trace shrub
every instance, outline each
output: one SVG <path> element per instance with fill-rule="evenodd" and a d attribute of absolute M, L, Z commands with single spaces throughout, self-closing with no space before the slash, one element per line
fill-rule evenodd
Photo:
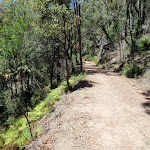
<path fill-rule="evenodd" d="M 0 135 L 0 147 L 1 149 L 1 145 L 2 147 L 4 143 L 4 140 Z"/>
<path fill-rule="evenodd" d="M 127 65 L 125 68 L 124 66 L 123 73 L 126 77 L 131 78 L 137 77 L 142 74 L 143 70 L 142 72 L 142 67 L 136 64 L 129 64 L 131 65 Z"/>
<path fill-rule="evenodd" d="M 138 43 L 139 49 L 143 51 L 147 51 L 150 50 L 150 38 L 147 36 L 143 36 L 139 42 Z"/>
<path fill-rule="evenodd" d="M 99 63 L 100 59 L 100 57 L 96 56 L 95 55 L 92 59 L 92 61 L 96 63 L 97 65 Z"/>

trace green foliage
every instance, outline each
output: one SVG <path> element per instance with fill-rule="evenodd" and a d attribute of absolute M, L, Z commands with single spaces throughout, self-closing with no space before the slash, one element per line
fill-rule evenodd
<path fill-rule="evenodd" d="M 30 134 L 28 125 L 25 117 L 23 116 L 15 120 L 14 118 L 10 118 L 8 121 L 9 124 L 11 124 L 8 129 L 4 133 L 0 133 L 0 146 L 4 149 L 8 149 L 8 146 L 11 150 L 13 146 L 17 144 L 19 147 L 20 148 L 21 148 L 30 141 Z M 28 118 L 31 123 L 32 128 L 34 137 L 41 133 L 42 131 L 41 127 L 37 126 L 37 124 L 38 120 L 50 110 L 55 102 L 56 102 L 60 99 L 67 88 L 67 85 L 65 81 L 64 81 L 59 87 L 50 91 L 50 92 L 45 99 L 45 101 L 40 102 L 32 111 L 28 112 Z M 72 86 L 74 85 L 85 77 L 85 75 L 81 74 L 77 75 L 79 76 L 72 76 L 69 81 Z M 46 87 L 44 88 L 48 88 L 48 89 L 50 88 Z"/>
<path fill-rule="evenodd" d="M 149 51 L 150 49 L 150 38 L 147 36 L 143 36 L 138 43 L 139 49 L 141 51 Z"/>
<path fill-rule="evenodd" d="M 88 61 L 91 61 L 92 59 L 93 58 L 89 55 L 87 55 L 84 59 Z"/>
<path fill-rule="evenodd" d="M 72 47 L 74 41 L 74 37 L 69 35 L 72 34 L 73 36 L 72 29 L 75 30 L 76 27 L 73 19 L 70 20 L 70 17 L 73 16 L 72 12 L 69 8 L 69 1 L 54 1 L 56 2 L 48 1 L 36 1 L 38 0 L 28 1 L 14 1 L 12 5 L 8 5 L 9 11 L 2 8 L 0 12 L 0 55 L 0 102 L 2 101 L 0 113 L 0 117 L 1 119 L 0 123 L 1 125 L 7 120 L 7 116 L 11 116 L 16 118 L 23 114 L 26 109 L 31 110 L 45 98 L 44 93 L 49 93 L 50 89 L 52 89 L 59 85 L 60 81 L 65 78 L 65 74 L 64 70 L 65 66 L 64 48 L 64 31 L 66 30 L 67 37 L 71 38 L 67 40 L 67 44 L 66 49 L 70 51 L 69 43 Z M 73 61 L 72 53 L 78 55 L 79 51 L 72 49 L 72 52 L 69 53 L 69 59 Z M 76 72 L 76 67 L 74 62 L 73 66 L 74 68 L 74 72 L 69 70 L 70 71 L 70 75 Z M 43 87 L 50 84 L 50 88 L 44 89 Z M 65 29 L 63 25 L 65 18 L 66 24 Z M 57 96 L 56 95 L 54 99 L 57 99 L 61 97 Z M 8 120 L 4 125 L 9 124 Z M 6 0 L 3 4 L 8 2 Z M 71 64 L 69 67 L 71 68 Z"/>
<path fill-rule="evenodd" d="M 72 76 L 69 80 L 71 86 L 73 86 L 77 83 L 85 78 L 85 75 L 82 73 L 80 73 L 80 74 L 76 76 Z"/>
<path fill-rule="evenodd" d="M 122 29 L 122 25 L 120 21 L 118 20 L 114 21 L 113 21 L 109 27 L 109 35 L 113 41 L 113 42 L 117 42 L 119 39 L 121 34 L 120 34 Z"/>
<path fill-rule="evenodd" d="M 129 78 L 132 78 L 137 77 L 143 73 L 143 69 L 142 66 L 135 64 L 130 64 L 126 66 L 123 68 L 123 75 L 124 75 Z"/>
<path fill-rule="evenodd" d="M 58 88 L 51 90 L 51 92 L 50 92 L 45 100 L 46 102 L 53 103 L 57 102 L 57 100 L 59 100 L 62 96 L 62 94 L 66 91 L 67 87 L 67 85 L 66 81 L 62 83 L 63 84 L 58 87 Z M 72 76 L 69 80 L 70 85 L 72 86 L 84 78 L 85 77 L 82 73 L 77 76 Z"/>
<path fill-rule="evenodd" d="M 91 0 L 85 4 L 85 7 L 83 7 L 83 13 L 82 11 L 83 17 L 83 26 L 82 30 L 84 37 L 83 42 L 85 50 L 86 51 L 90 51 L 91 56 L 97 55 L 96 48 L 99 48 L 101 45 L 101 41 L 103 41 L 105 43 L 111 43 L 112 46 L 114 42 L 117 42 L 121 40 L 121 34 L 123 33 L 124 25 L 126 21 L 125 15 L 126 11 L 126 4 L 120 0 L 116 0 L 105 2 L 107 1 L 101 0 L 102 1 L 96 0 Z"/>
<path fill-rule="evenodd" d="M 101 58 L 97 56 L 93 56 L 95 57 L 92 57 L 92 61 L 96 63 L 97 65 L 99 63 L 100 59 Z"/>
<path fill-rule="evenodd" d="M 150 50 L 150 38 L 147 36 L 142 36 L 140 40 L 138 41 L 134 40 L 131 46 L 130 45 L 130 50 L 131 54 L 137 53 L 140 52 L 146 52 Z"/>

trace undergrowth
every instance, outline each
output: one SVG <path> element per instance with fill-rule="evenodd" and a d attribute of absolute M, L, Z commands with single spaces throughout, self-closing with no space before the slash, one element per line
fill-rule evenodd
<path fill-rule="evenodd" d="M 21 117 L 15 120 L 14 118 L 12 122 L 12 123 L 6 131 L 0 132 L 0 149 L 22 149 L 24 146 L 25 145 L 31 141 L 31 139 L 28 125 L 25 117 L 23 116 L 21 116 Z M 30 112 L 28 112 L 28 118 L 31 124 L 31 126 L 34 138 L 38 137 L 36 136 L 40 134 L 41 134 L 42 130 L 41 127 L 37 126 L 37 124 L 38 120 L 42 117 L 52 108 L 53 104 L 57 102 L 62 96 L 65 91 L 66 91 L 67 87 L 67 85 L 65 81 L 60 85 L 60 86 L 50 91 L 45 100 L 41 102 Z M 77 75 L 79 76 L 72 76 L 69 81 L 71 86 L 73 86 L 74 85 L 85 77 L 85 75 L 81 74 Z M 47 87 L 46 87 L 44 88 L 49 88 Z"/>
<path fill-rule="evenodd" d="M 134 64 L 130 64 L 126 66 L 123 68 L 123 75 L 124 75 L 129 78 L 133 78 L 137 77 L 142 74 L 143 70 L 143 69 L 141 65 Z"/>
<path fill-rule="evenodd" d="M 147 36 L 143 36 L 138 43 L 139 50 L 144 51 L 149 51 L 150 49 L 150 38 Z"/>
<path fill-rule="evenodd" d="M 95 57 L 92 57 L 92 61 L 96 63 L 96 65 L 99 63 L 100 59 L 101 58 L 97 56 L 93 56 Z"/>

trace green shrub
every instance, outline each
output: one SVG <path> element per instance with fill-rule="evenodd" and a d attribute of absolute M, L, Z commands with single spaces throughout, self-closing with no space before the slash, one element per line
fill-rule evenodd
<path fill-rule="evenodd" d="M 4 141 L 3 137 L 0 136 L 0 149 L 2 145 L 3 146 L 4 145 Z"/>
<path fill-rule="evenodd" d="M 100 59 L 101 58 L 97 56 L 93 56 L 95 57 L 92 57 L 92 61 L 96 63 L 97 65 L 99 63 Z"/>
<path fill-rule="evenodd" d="M 91 61 L 92 59 L 90 55 L 86 55 L 84 58 L 85 61 Z"/>
<path fill-rule="evenodd" d="M 150 38 L 147 36 L 143 36 L 139 42 L 138 41 L 139 50 L 146 51 L 150 50 Z"/>
<path fill-rule="evenodd" d="M 126 77 L 131 78 L 137 77 L 142 74 L 143 70 L 142 72 L 142 67 L 136 64 L 129 64 L 131 65 L 127 65 L 125 68 L 124 66 L 123 73 Z"/>

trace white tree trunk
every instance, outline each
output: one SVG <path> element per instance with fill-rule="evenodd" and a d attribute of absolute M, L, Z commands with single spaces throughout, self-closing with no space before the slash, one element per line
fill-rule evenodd
<path fill-rule="evenodd" d="M 98 55 L 100 57 L 101 57 L 103 49 L 104 44 L 103 37 L 101 41 L 101 46 L 100 51 Z"/>

